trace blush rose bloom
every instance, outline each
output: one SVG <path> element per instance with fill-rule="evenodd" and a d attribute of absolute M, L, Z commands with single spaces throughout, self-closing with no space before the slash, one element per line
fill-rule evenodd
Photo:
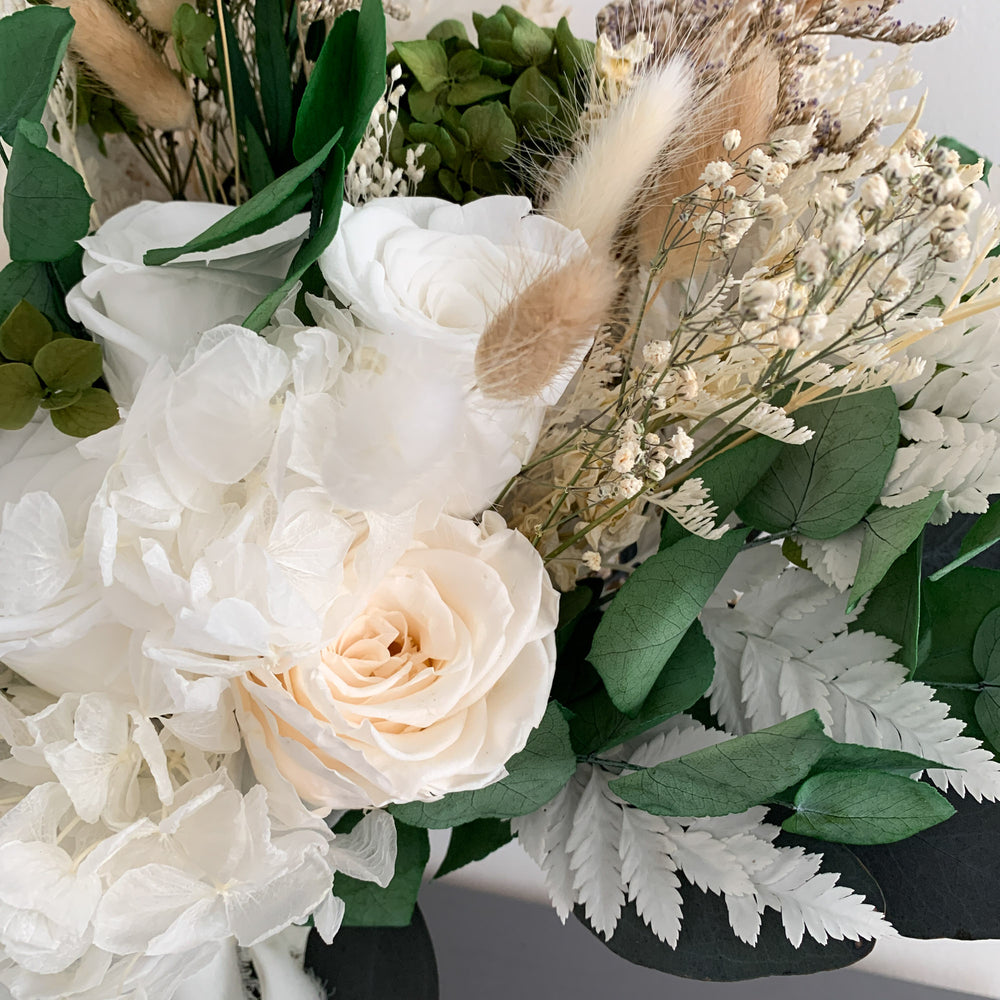
<path fill-rule="evenodd" d="M 432 530 L 421 533 L 369 596 L 364 609 L 326 645 L 317 661 L 279 674 L 250 672 L 234 681 L 240 726 L 258 777 L 276 793 L 288 782 L 306 804 L 323 811 L 438 798 L 446 793 L 483 787 L 505 776 L 504 762 L 520 750 L 544 713 L 555 667 L 554 633 L 559 601 L 538 555 L 524 536 L 507 528 L 498 514 L 487 513 L 479 525 L 444 515 Z"/>

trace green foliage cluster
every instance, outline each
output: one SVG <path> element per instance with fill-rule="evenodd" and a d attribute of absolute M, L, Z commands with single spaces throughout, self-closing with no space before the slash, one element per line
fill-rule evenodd
<path fill-rule="evenodd" d="M 48 136 L 40 120 L 67 48 L 74 24 L 71 14 L 62 8 L 39 6 L 0 19 L 0 137 L 11 147 L 4 193 L 3 225 L 12 261 L 0 274 L 0 429 L 13 430 L 26 426 L 40 408 L 47 410 L 56 429 L 75 437 L 85 437 L 112 426 L 118 419 L 117 405 L 101 383 L 103 368 L 102 351 L 65 315 L 65 290 L 80 278 L 81 251 L 77 241 L 89 231 L 91 199 L 77 171 L 48 149 Z"/>
<path fill-rule="evenodd" d="M 574 37 L 565 18 L 554 28 L 541 28 L 513 8 L 504 5 L 494 16 L 473 15 L 478 44 L 471 43 L 461 21 L 441 21 L 424 40 L 397 42 L 390 60 L 403 66 L 408 95 L 388 152 L 398 167 L 405 163 L 407 151 L 425 147 L 419 161 L 426 173 L 418 193 L 464 203 L 486 194 L 531 193 L 531 159 L 538 165 L 549 161 L 576 131 L 593 56 L 593 43 Z"/>

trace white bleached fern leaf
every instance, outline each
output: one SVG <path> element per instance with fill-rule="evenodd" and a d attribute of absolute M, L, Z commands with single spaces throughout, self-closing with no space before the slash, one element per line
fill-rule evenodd
<path fill-rule="evenodd" d="M 737 815 L 698 819 L 657 817 L 622 802 L 608 786 L 618 773 L 593 764 L 581 764 L 574 777 L 557 797 L 537 812 L 511 821 L 520 843 L 541 868 L 558 915 L 565 920 L 575 905 L 583 905 L 588 921 L 606 938 L 612 937 L 625 901 L 634 901 L 638 914 L 662 942 L 677 946 L 683 918 L 679 872 L 698 888 L 724 896 L 735 935 L 752 946 L 758 939 L 763 911 L 770 908 L 780 912 L 788 939 L 797 947 L 806 932 L 824 944 L 829 938 L 858 940 L 892 934 L 892 928 L 875 908 L 848 888 L 837 884 L 838 875 L 819 872 L 822 856 L 773 844 L 780 829 L 763 822 L 766 811 L 762 806 Z M 650 766 L 730 739 L 729 734 L 707 729 L 688 717 L 680 715 L 640 738 L 606 753 L 607 758 Z"/>
<path fill-rule="evenodd" d="M 716 672 L 709 694 L 712 710 L 727 729 L 740 734 L 765 728 L 812 708 L 818 711 L 830 736 L 840 741 L 904 751 L 941 763 L 946 769 L 927 772 L 937 787 L 990 800 L 1000 799 L 1000 765 L 978 740 L 962 735 L 964 723 L 948 716 L 948 706 L 936 700 L 931 686 L 907 680 L 907 670 L 891 661 L 899 646 L 887 639 L 869 632 L 847 632 L 856 615 L 847 615 L 843 595 L 806 570 L 788 566 L 777 547 L 767 546 L 741 553 L 705 607 L 700 620 L 715 650 Z"/>

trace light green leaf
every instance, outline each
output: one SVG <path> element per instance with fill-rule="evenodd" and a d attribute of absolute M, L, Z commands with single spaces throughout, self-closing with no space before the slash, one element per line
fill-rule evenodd
<path fill-rule="evenodd" d="M 934 762 L 906 752 L 876 748 L 853 744 L 837 743 L 832 740 L 812 769 L 814 774 L 838 771 L 879 771 L 908 777 L 926 769 L 940 768 L 940 762 Z"/>
<path fill-rule="evenodd" d="M 987 740 L 996 753 L 1000 748 L 1000 688 L 989 688 L 979 693 L 974 702 L 974 709 L 975 717 Z"/>
<path fill-rule="evenodd" d="M 702 479 L 710 494 L 711 500 L 718 508 L 717 521 L 721 523 L 732 512 L 763 476 L 782 450 L 781 443 L 765 436 L 759 435 L 711 459 L 694 471 L 691 475 Z M 668 514 L 664 519 L 660 546 L 661 550 L 688 536 L 689 532 Z"/>
<path fill-rule="evenodd" d="M 332 136 L 341 133 L 339 143 L 344 152 L 345 162 L 349 162 L 367 126 L 373 109 L 385 90 L 386 49 L 385 18 L 381 0 L 362 0 L 360 11 L 348 10 L 337 17 L 312 71 L 297 113 L 293 139 L 293 152 L 299 163 L 309 159 L 325 146 Z"/>
<path fill-rule="evenodd" d="M 956 812 L 945 797 L 930 785 L 894 774 L 874 771 L 843 771 L 817 775 L 805 781 L 794 797 L 796 813 L 784 821 L 782 827 L 787 832 L 838 843 L 865 845 L 891 843 L 908 837 L 950 818 Z"/>
<path fill-rule="evenodd" d="M 427 831 L 396 823 L 397 851 L 395 873 L 386 888 L 339 873 L 334 876 L 333 893 L 346 903 L 343 925 L 361 927 L 403 927 L 410 923 L 424 872 L 430 855 L 429 840 Z M 360 814 L 351 813 L 334 828 L 337 833 L 348 832 L 360 818 Z"/>
<path fill-rule="evenodd" d="M 412 803 L 390 806 L 390 812 L 399 819 L 415 826 L 443 829 L 483 818 L 507 819 L 532 812 L 549 802 L 564 786 L 576 769 L 576 756 L 570 743 L 568 726 L 557 704 L 553 702 L 548 707 L 539 725 L 530 735 L 525 749 L 512 757 L 506 764 L 508 776 L 480 790 L 452 793 L 433 803 Z"/>
<path fill-rule="evenodd" d="M 484 858 L 511 841 L 513 837 L 509 820 L 491 819 L 478 819 L 456 827 L 452 830 L 446 855 L 433 878 L 439 878 L 466 865 Z"/>
<path fill-rule="evenodd" d="M 431 40 L 445 41 L 451 38 L 457 38 L 464 41 L 468 41 L 467 33 L 464 25 L 460 20 L 454 19 L 445 19 L 434 26 L 427 34 L 427 38 Z"/>
<path fill-rule="evenodd" d="M 1000 608 L 996 608 L 987 614 L 977 630 L 973 645 L 973 662 L 978 672 L 985 682 L 991 684 L 1000 684 Z"/>
<path fill-rule="evenodd" d="M 878 500 L 895 453 L 899 437 L 898 404 L 890 387 L 864 393 L 848 395 L 806 406 L 796 412 L 796 423 L 814 430 L 814 437 L 803 445 L 785 445 L 771 468 L 737 508 L 742 519 L 753 526 L 772 532 L 793 529 L 810 538 L 829 539 L 855 525 Z"/>
<path fill-rule="evenodd" d="M 523 61 L 536 65 L 544 63 L 552 53 L 553 41 L 543 29 L 524 17 L 513 29 L 511 37 L 511 44 L 515 52 Z"/>
<path fill-rule="evenodd" d="M 500 162 L 509 158 L 515 149 L 517 137 L 514 125 L 504 108 L 499 102 L 491 102 L 469 108 L 461 115 L 461 127 L 468 132 L 471 148 L 489 162 Z"/>
<path fill-rule="evenodd" d="M 426 91 L 431 91 L 447 81 L 449 74 L 449 61 L 445 48 L 441 41 L 429 39 L 395 42 L 393 48 L 405 64 L 415 76 L 420 86 Z"/>
<path fill-rule="evenodd" d="M 91 199 L 80 176 L 68 164 L 46 148 L 47 136 L 42 126 L 22 119 L 17 125 L 4 192 L 3 221 L 12 260 L 49 262 L 60 260 L 73 252 L 77 240 L 86 235 L 89 227 Z"/>
<path fill-rule="evenodd" d="M 958 555 L 953 561 L 934 573 L 928 578 L 934 583 L 968 562 L 1000 541 L 1000 503 L 993 503 L 985 513 L 979 517 L 963 538 Z"/>
<path fill-rule="evenodd" d="M 7 360 L 31 363 L 40 349 L 52 340 L 53 328 L 45 316 L 27 301 L 21 300 L 10 313 L 0 326 L 0 352 Z"/>
<path fill-rule="evenodd" d="M 605 690 L 600 690 L 571 705 L 574 715 L 570 723 L 570 733 L 574 749 L 579 753 L 597 753 L 637 736 L 690 707 L 705 693 L 713 678 L 715 662 L 713 649 L 696 620 L 686 632 L 656 679 L 652 688 L 633 718 L 616 709 Z"/>
<path fill-rule="evenodd" d="M 458 52 L 448 60 L 448 76 L 455 81 L 472 80 L 480 75 L 483 63 L 483 55 L 472 49 L 467 49 Z"/>
<path fill-rule="evenodd" d="M 215 35 L 217 24 L 212 18 L 198 12 L 190 3 L 183 3 L 176 10 L 173 17 L 171 31 L 178 60 L 185 71 L 204 80 L 209 80 L 210 70 L 206 54 L 206 47 Z"/>
<path fill-rule="evenodd" d="M 552 120 L 559 108 L 560 103 L 558 91 L 550 80 L 541 73 L 537 66 L 529 66 L 520 75 L 511 89 L 509 100 L 510 107 L 516 119 L 522 122 L 547 122 Z"/>
<path fill-rule="evenodd" d="M 434 124 L 440 120 L 444 110 L 438 102 L 438 95 L 443 92 L 443 88 L 439 91 L 428 92 L 414 86 L 407 93 L 407 99 L 411 113 L 417 123 Z"/>
<path fill-rule="evenodd" d="M 893 564 L 909 547 L 919 535 L 940 501 L 944 491 L 938 491 L 921 500 L 900 508 L 876 507 L 865 516 L 862 522 L 865 527 L 858 570 L 849 597 L 847 612 L 852 613 L 862 598 L 880 582 Z"/>
<path fill-rule="evenodd" d="M 323 166 L 339 137 L 338 132 L 310 158 L 287 172 L 197 236 L 182 246 L 149 250 L 144 254 L 143 261 L 148 266 L 161 265 L 189 253 L 203 253 L 264 232 L 286 221 L 303 209 L 312 195 L 312 175 Z"/>
<path fill-rule="evenodd" d="M 658 676 L 742 546 L 747 532 L 732 530 L 715 542 L 691 535 L 646 560 L 627 580 L 608 607 L 596 631 L 589 659 L 600 675 L 615 706 L 624 713 L 636 713 L 649 694 Z"/>
<path fill-rule="evenodd" d="M 621 777 L 610 782 L 611 789 L 624 800 L 654 815 L 702 817 L 738 813 L 767 801 L 805 778 L 830 743 L 817 712 L 810 711 L 768 728 Z"/>
<path fill-rule="evenodd" d="M 51 412 L 52 424 L 64 434 L 80 438 L 87 437 L 109 428 L 117 423 L 119 418 L 118 408 L 112 397 L 107 391 L 97 388 L 87 388 L 82 391 L 79 401 L 70 406 Z"/>
<path fill-rule="evenodd" d="M 49 389 L 74 392 L 88 388 L 101 377 L 103 370 L 102 352 L 99 345 L 91 341 L 72 338 L 60 338 L 52 341 L 41 348 L 34 359 L 33 366 L 36 373 Z"/>
<path fill-rule="evenodd" d="M 34 416 L 43 395 L 43 390 L 31 367 L 23 363 L 0 364 L 0 430 L 15 430 L 25 426 Z"/>
<path fill-rule="evenodd" d="M 508 85 L 488 76 L 480 76 L 456 83 L 447 90 L 447 101 L 450 106 L 461 106 L 475 103 L 505 93 L 511 89 Z"/>
<path fill-rule="evenodd" d="M 594 43 L 574 36 L 566 18 L 561 17 L 555 29 L 555 38 L 560 66 L 562 73 L 569 77 L 575 77 L 579 71 L 591 65 L 594 57 Z"/>
<path fill-rule="evenodd" d="M 18 121 L 22 119 L 39 122 L 67 49 L 75 20 L 65 8 L 40 5 L 12 13 L 0 20 L 0 90 L 0 136 L 9 145 L 13 145 Z"/>

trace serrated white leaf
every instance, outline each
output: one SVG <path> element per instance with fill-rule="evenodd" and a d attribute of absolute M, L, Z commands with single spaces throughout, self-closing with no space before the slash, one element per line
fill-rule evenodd
<path fill-rule="evenodd" d="M 676 946 L 682 917 L 678 870 L 696 887 L 723 895 L 733 930 L 740 939 L 755 944 L 760 928 L 760 916 L 768 905 L 782 913 L 789 939 L 798 945 L 806 932 L 823 941 L 830 937 L 876 937 L 891 932 L 888 924 L 866 903 L 848 888 L 836 886 L 837 875 L 818 875 L 819 856 L 772 844 L 780 829 L 763 821 L 767 810 L 760 806 L 737 815 L 693 819 L 653 816 L 623 802 L 609 787 L 617 773 L 591 764 L 581 764 L 573 778 L 553 801 L 535 813 L 512 820 L 512 827 L 525 851 L 543 867 L 546 884 L 558 914 L 564 920 L 575 905 L 583 905 L 594 928 L 608 938 L 614 933 L 625 898 L 635 902 L 637 912 L 660 939 Z M 729 734 L 707 729 L 688 717 L 680 715 L 654 730 L 651 736 L 607 752 L 609 758 L 656 763 L 732 738 Z"/>
<path fill-rule="evenodd" d="M 716 590 L 701 618 L 716 655 L 716 674 L 709 692 L 711 707 L 725 727 L 739 734 L 766 727 L 814 707 L 819 712 L 830 735 L 837 740 L 909 752 L 945 764 L 948 770 L 934 770 L 928 774 L 939 787 L 993 800 L 1000 798 L 1000 766 L 978 740 L 962 735 L 964 724 L 948 716 L 948 706 L 934 699 L 933 688 L 907 679 L 906 669 L 891 661 L 898 648 L 892 641 L 872 633 L 846 631 L 856 615 L 846 614 L 843 596 L 804 569 L 772 566 L 773 578 L 761 580 L 759 559 L 748 564 L 749 585 L 735 598 L 733 590 Z M 738 582 L 739 566 L 726 575 Z M 826 591 L 825 599 L 816 589 L 817 584 Z"/>
<path fill-rule="evenodd" d="M 838 591 L 845 592 L 851 587 L 858 569 L 865 532 L 863 525 L 857 525 L 852 528 L 831 539 L 823 540 L 808 539 L 803 536 L 796 536 L 805 560 L 814 574 L 829 586 L 836 587 Z"/>
<path fill-rule="evenodd" d="M 609 789 L 607 774 L 598 768 L 592 768 L 575 813 L 573 826 L 566 844 L 573 876 L 573 886 L 577 894 L 577 902 L 583 905 L 587 917 L 595 929 L 607 939 L 614 932 L 624 901 L 620 844 L 622 833 L 622 808 L 620 802 Z"/>

